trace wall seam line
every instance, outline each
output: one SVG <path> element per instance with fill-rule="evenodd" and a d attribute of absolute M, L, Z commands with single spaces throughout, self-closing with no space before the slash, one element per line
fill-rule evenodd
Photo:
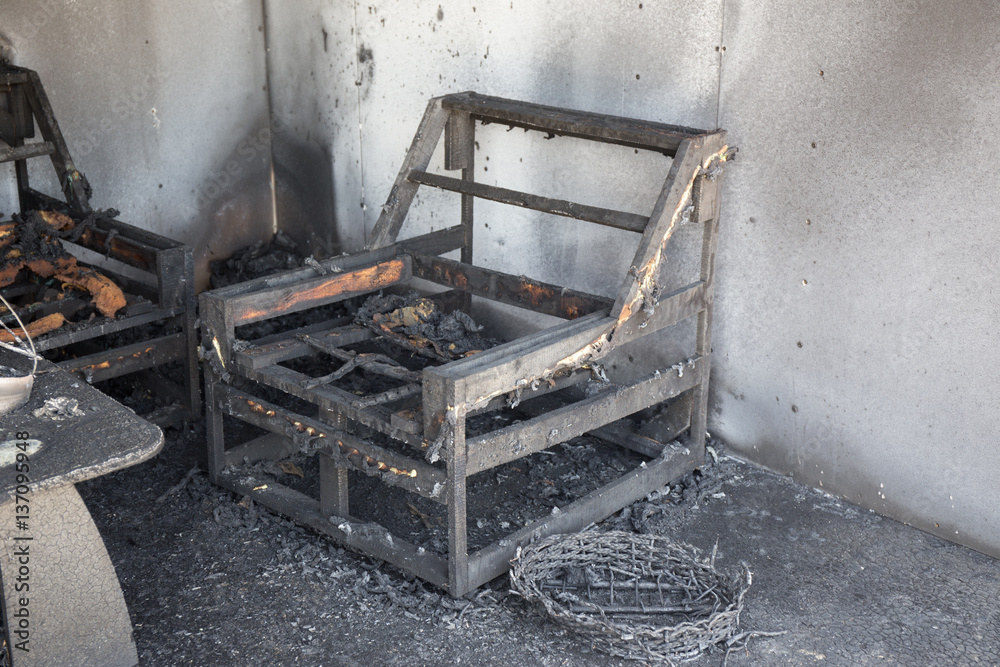
<path fill-rule="evenodd" d="M 716 102 L 717 102 L 715 127 L 720 129 L 721 123 L 721 90 L 724 58 L 725 34 L 725 29 L 726 7 L 728 0 L 722 0 L 721 6 L 720 27 L 720 33 L 719 42 L 717 46 L 718 52 L 718 68 Z"/>

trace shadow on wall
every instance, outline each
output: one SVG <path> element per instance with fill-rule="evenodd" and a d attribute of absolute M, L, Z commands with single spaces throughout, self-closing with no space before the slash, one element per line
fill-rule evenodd
<path fill-rule="evenodd" d="M 262 122 L 254 124 L 257 129 L 246 136 L 222 163 L 206 177 L 198 191 L 192 217 L 199 220 L 201 231 L 194 249 L 197 290 L 208 288 L 211 261 L 228 258 L 235 251 L 259 240 L 269 241 L 278 227 L 295 241 L 303 255 L 325 258 L 341 253 L 334 223 L 331 159 L 321 147 L 298 138 L 281 119 L 273 117 L 269 128 Z M 272 199 L 272 159 L 274 172 L 274 199 Z"/>
<path fill-rule="evenodd" d="M 300 253 L 322 259 L 340 254 L 341 248 L 335 226 L 332 167 L 332 160 L 324 148 L 299 138 L 293 132 L 284 130 L 276 122 L 273 140 L 273 162 L 275 183 L 276 215 L 278 227 L 298 244 Z"/>
<path fill-rule="evenodd" d="M 208 173 L 196 191 L 196 196 L 185 216 L 198 221 L 199 232 L 194 246 L 195 278 L 196 290 L 201 291 L 209 286 L 211 261 L 228 258 L 235 251 L 259 240 L 266 241 L 273 237 L 274 227 L 270 172 L 270 153 L 271 131 L 265 120 L 253 124 L 256 129 L 239 142 L 226 159 Z"/>

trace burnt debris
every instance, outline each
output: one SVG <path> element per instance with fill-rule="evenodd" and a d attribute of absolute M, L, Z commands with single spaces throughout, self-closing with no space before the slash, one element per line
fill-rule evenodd
<path fill-rule="evenodd" d="M 483 328 L 466 313 L 458 310 L 448 313 L 443 312 L 434 301 L 422 297 L 414 291 L 405 296 L 380 294 L 368 298 L 358 310 L 355 322 L 369 328 L 378 335 L 394 339 L 405 337 L 417 345 L 431 349 L 443 360 L 451 360 L 471 355 L 498 345 L 501 341 L 483 336 L 479 333 Z"/>
<path fill-rule="evenodd" d="M 235 252 L 228 258 L 211 262 L 211 287 L 214 289 L 300 267 L 305 264 L 306 258 L 300 251 L 297 244 L 283 232 L 278 231 L 269 242 L 259 241 Z"/>
<path fill-rule="evenodd" d="M 80 297 L 87 292 L 91 297 L 91 304 L 102 316 L 113 317 L 128 303 L 125 295 L 118 285 L 102 273 L 90 267 L 82 265 L 64 248 L 62 241 L 78 242 L 85 234 L 93 235 L 95 221 L 114 217 L 118 211 L 111 210 L 94 212 L 78 220 L 54 211 L 30 211 L 23 215 L 14 214 L 10 222 L 0 226 L 0 287 L 20 284 L 24 288 L 10 290 L 11 295 L 22 297 L 18 300 L 28 305 L 28 315 L 40 315 L 28 328 L 31 335 L 40 335 L 59 327 L 70 319 L 77 321 L 93 317 L 93 311 L 84 308 L 85 304 Z M 52 310 L 51 303 L 62 302 L 56 312 L 35 312 Z"/>

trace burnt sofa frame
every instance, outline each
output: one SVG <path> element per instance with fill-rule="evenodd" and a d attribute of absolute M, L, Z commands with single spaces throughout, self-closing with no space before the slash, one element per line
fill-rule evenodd
<path fill-rule="evenodd" d="M 185 365 L 183 387 L 161 383 L 155 388 L 160 394 L 169 390 L 184 409 L 179 414 L 169 411 L 147 416 L 162 424 L 182 418 L 197 418 L 201 412 L 200 376 L 198 367 L 193 258 L 191 247 L 123 222 L 108 218 L 98 220 L 73 243 L 64 241 L 71 253 L 73 246 L 84 248 L 137 269 L 147 277 L 142 281 L 132 280 L 106 267 L 100 268 L 127 292 L 145 297 L 150 303 L 131 308 L 112 319 L 43 335 L 35 341 L 37 350 L 45 352 L 81 343 L 93 349 L 57 364 L 94 383 L 179 360 Z M 0 162 L 14 162 L 20 213 L 35 210 L 52 210 L 82 218 L 91 212 L 89 183 L 75 165 L 39 77 L 35 70 L 3 64 L 0 68 L 0 138 L 7 146 L 0 149 Z M 100 340 L 107 335 L 155 322 L 175 324 L 179 332 L 125 346 L 113 347 Z M 29 184 L 28 159 L 50 157 L 65 201 L 42 193 Z M 40 136 L 38 141 L 25 142 L 36 137 L 36 127 Z"/>
<path fill-rule="evenodd" d="M 520 546 L 552 533 L 576 531 L 638 500 L 701 464 L 704 458 L 714 270 L 722 164 L 732 156 L 724 131 L 705 131 L 464 93 L 432 98 L 364 252 L 327 260 L 317 269 L 307 268 L 203 293 L 200 305 L 205 350 L 209 464 L 211 480 L 330 536 L 349 547 L 387 561 L 459 596 L 505 572 Z M 328 385 L 308 387 L 308 377 L 278 364 L 318 350 L 337 350 L 374 334 L 346 319 L 237 344 L 236 327 L 406 283 L 415 277 L 437 283 L 465 302 L 473 295 L 563 318 L 567 321 L 462 359 L 426 368 L 407 392 L 419 398 L 423 419 L 416 424 L 386 407 L 386 396 L 360 397 Z M 673 157 L 669 173 L 649 217 L 572 203 L 478 183 L 473 179 L 477 123 L 494 123 L 659 152 Z M 473 202 L 476 197 L 631 231 L 640 236 L 632 265 L 613 300 L 473 265 Z M 589 432 L 643 453 L 649 460 L 600 489 L 474 553 L 468 551 L 466 518 L 466 478 Z M 504 406 L 515 393 L 526 401 L 587 379 L 595 365 L 612 350 L 689 318 L 697 318 L 695 356 L 626 385 L 614 385 L 591 396 L 534 410 L 534 417 L 483 435 L 466 438 L 467 416 Z M 352 530 L 346 471 L 354 468 L 447 506 L 448 556 L 432 554 L 378 526 Z M 460 224 L 420 236 L 396 240 L 420 187 L 438 187 L 461 194 Z M 681 224 L 700 225 L 700 275 L 694 283 L 666 294 L 657 288 L 656 280 L 668 241 Z M 305 437 L 320 460 L 318 499 L 255 475 L 242 463 L 281 459 L 297 449 Z M 683 413 L 673 426 L 680 442 L 655 442 L 626 431 L 617 420 L 672 398 Z M 259 382 L 316 405 L 316 415 L 301 414 L 236 387 L 233 377 Z M 227 448 L 222 427 L 225 414 L 275 433 Z M 426 171 L 443 135 L 445 169 L 462 173 L 458 179 Z M 375 431 L 393 438 L 414 455 L 403 455 L 356 434 Z M 459 249 L 460 260 L 443 257 Z"/>

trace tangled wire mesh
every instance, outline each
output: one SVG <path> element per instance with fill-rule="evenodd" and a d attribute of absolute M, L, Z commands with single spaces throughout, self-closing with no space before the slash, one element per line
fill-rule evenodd
<path fill-rule="evenodd" d="M 751 582 L 751 574 L 744 563 L 739 574 L 729 578 L 714 568 L 714 556 L 705 559 L 693 546 L 676 543 L 661 536 L 612 531 L 553 536 L 523 549 L 512 563 L 510 575 L 513 592 L 528 600 L 542 605 L 550 616 L 589 639 L 595 647 L 618 657 L 667 663 L 692 660 L 716 646 L 730 647 L 746 635 L 737 629 L 744 599 Z"/>

